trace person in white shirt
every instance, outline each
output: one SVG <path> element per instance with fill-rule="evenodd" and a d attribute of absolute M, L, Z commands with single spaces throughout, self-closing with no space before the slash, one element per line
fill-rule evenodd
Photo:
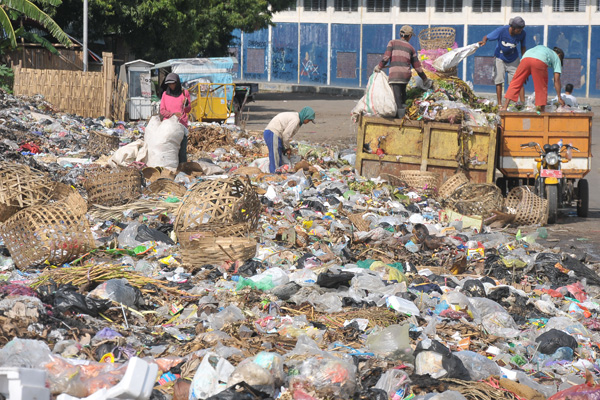
<path fill-rule="evenodd" d="M 578 107 L 578 103 L 576 97 L 572 95 L 572 90 L 573 92 L 574 86 L 570 83 L 565 86 L 565 93 L 562 93 L 561 96 L 565 103 L 565 105 L 572 107 Z M 558 101 L 558 97 L 556 95 L 552 101 L 553 103 Z"/>
<path fill-rule="evenodd" d="M 311 122 L 315 123 L 315 111 L 310 107 L 305 107 L 299 112 L 284 112 L 277 115 L 272 119 L 263 132 L 264 139 L 269 151 L 269 173 L 275 173 L 276 169 L 283 165 L 283 153 L 291 153 L 290 144 L 290 140 L 298 131 L 301 125 Z"/>

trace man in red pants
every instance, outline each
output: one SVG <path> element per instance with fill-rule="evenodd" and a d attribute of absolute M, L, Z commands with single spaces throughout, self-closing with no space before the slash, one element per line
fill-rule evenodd
<path fill-rule="evenodd" d="M 535 90 L 535 102 L 536 106 L 540 107 L 540 111 L 544 112 L 548 94 L 548 67 L 552 68 L 554 72 L 554 85 L 557 95 L 559 104 L 564 107 L 565 103 L 561 96 L 561 82 L 560 78 L 562 70 L 562 64 L 564 57 L 564 52 L 559 48 L 555 46 L 553 50 L 543 45 L 539 45 L 527 51 L 526 51 L 520 63 L 505 95 L 505 100 L 501 110 L 505 112 L 511 101 L 517 101 L 521 89 L 530 75 L 532 76 Z"/>

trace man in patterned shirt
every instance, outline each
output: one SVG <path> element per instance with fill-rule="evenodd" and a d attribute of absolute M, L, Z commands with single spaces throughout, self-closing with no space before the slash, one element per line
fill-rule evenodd
<path fill-rule="evenodd" d="M 407 85 L 411 77 L 411 66 L 415 69 L 423 81 L 425 87 L 431 87 L 431 82 L 424 73 L 416 51 L 409 42 L 410 38 L 414 35 L 412 27 L 408 25 L 403 25 L 400 31 L 400 38 L 396 40 L 392 40 L 388 43 L 387 48 L 380 63 L 375 67 L 374 72 L 378 72 L 389 63 L 389 82 L 394 94 L 395 101 L 398 109 L 397 114 L 397 118 L 402 118 L 405 112 L 406 90 Z"/>

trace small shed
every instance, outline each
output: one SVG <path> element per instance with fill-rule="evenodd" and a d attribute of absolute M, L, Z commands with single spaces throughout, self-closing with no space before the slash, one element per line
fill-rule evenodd
<path fill-rule="evenodd" d="M 151 69 L 154 65 L 153 63 L 139 59 L 124 64 L 126 73 L 129 90 L 128 97 L 128 112 L 130 120 L 149 119 L 152 114 L 152 109 L 151 98 L 152 94 Z"/>

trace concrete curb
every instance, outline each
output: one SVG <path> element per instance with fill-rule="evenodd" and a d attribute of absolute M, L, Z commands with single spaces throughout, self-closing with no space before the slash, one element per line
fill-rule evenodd
<path fill-rule="evenodd" d="M 258 82 L 259 86 L 259 92 L 293 93 L 318 94 L 337 96 L 345 96 L 359 98 L 363 96 L 366 88 L 353 88 L 326 86 L 304 85 L 267 82 Z M 600 106 L 600 98 L 587 98 L 577 97 L 579 104 L 588 104 L 592 106 Z M 478 96 L 491 99 L 495 99 L 495 93 L 489 92 L 475 92 Z"/>

